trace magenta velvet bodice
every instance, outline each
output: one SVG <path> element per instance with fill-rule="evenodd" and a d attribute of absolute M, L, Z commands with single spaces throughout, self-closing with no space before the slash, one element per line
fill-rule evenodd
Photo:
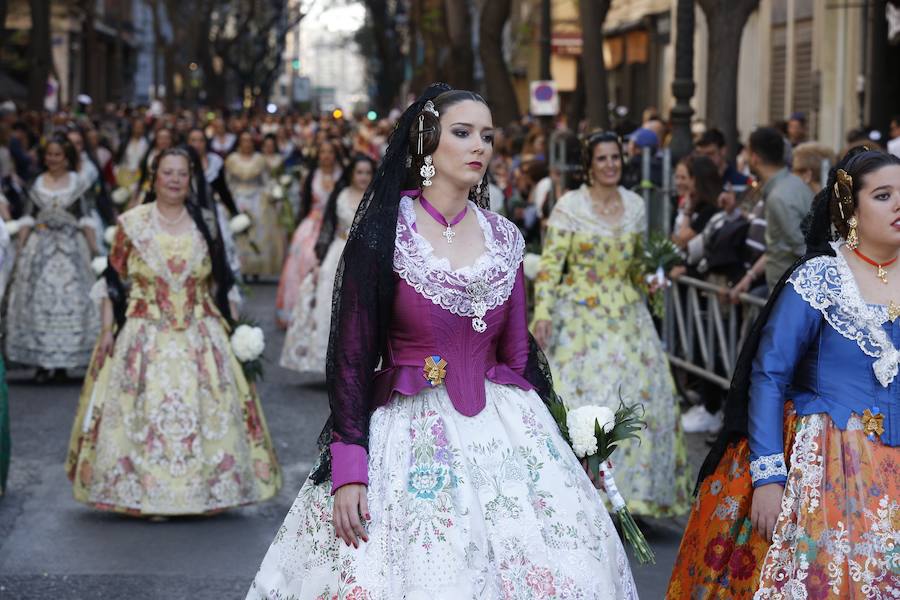
<path fill-rule="evenodd" d="M 523 376 L 529 352 L 523 264 L 524 242 L 517 228 L 501 216 L 470 206 L 475 211 L 485 237 L 486 252 L 471 266 L 451 271 L 448 261 L 434 256 L 431 245 L 415 231 L 414 200 L 405 196 L 401 201 L 394 258 L 395 288 L 393 307 L 380 369 L 372 374 L 371 397 L 355 403 L 355 410 L 367 410 L 367 416 L 396 397 L 398 401 L 432 387 L 445 387 L 453 405 L 462 415 L 475 416 L 485 407 L 485 381 L 515 386 L 528 390 L 533 388 Z M 334 433 L 332 444 L 332 490 L 348 483 L 367 483 L 367 450 L 361 445 L 347 442 L 340 433 L 352 428 L 351 418 L 341 423 L 342 415 L 333 411 Z M 446 362 L 440 382 L 430 381 L 425 369 L 428 357 Z"/>

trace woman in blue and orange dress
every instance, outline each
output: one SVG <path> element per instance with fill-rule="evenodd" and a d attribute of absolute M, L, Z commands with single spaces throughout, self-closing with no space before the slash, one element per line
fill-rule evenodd
<path fill-rule="evenodd" d="M 780 280 L 741 353 L 728 398 L 725 428 L 702 468 L 697 497 L 674 569 L 666 598 L 763 598 L 767 599 L 890 598 L 900 590 L 900 565 L 897 553 L 900 528 L 900 388 L 898 376 L 900 326 L 900 158 L 864 149 L 843 158 L 813 205 L 807 236 L 808 253 Z M 832 242 L 832 225 L 842 239 Z"/>

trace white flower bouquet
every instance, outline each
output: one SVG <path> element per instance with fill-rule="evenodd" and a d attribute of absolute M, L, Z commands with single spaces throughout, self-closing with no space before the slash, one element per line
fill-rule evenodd
<path fill-rule="evenodd" d="M 105 228 L 103 237 L 105 242 L 108 246 L 112 246 L 115 239 L 116 231 L 116 226 L 110 226 Z"/>
<path fill-rule="evenodd" d="M 241 213 L 231 218 L 228 225 L 231 232 L 236 235 L 246 232 L 252 226 L 252 220 L 246 213 Z"/>
<path fill-rule="evenodd" d="M 623 401 L 615 412 L 606 407 L 589 405 L 568 411 L 561 402 L 551 406 L 551 411 L 562 433 L 570 443 L 576 456 L 586 461 L 590 473 L 600 476 L 601 482 L 626 541 L 631 545 L 635 555 L 642 564 L 655 563 L 655 557 L 645 538 L 636 523 L 615 483 L 612 464 L 609 457 L 620 443 L 629 439 L 639 440 L 638 433 L 646 424 L 642 419 L 643 409 L 641 405 L 626 406 Z"/>
<path fill-rule="evenodd" d="M 279 184 L 274 184 L 271 189 L 271 198 L 276 201 L 282 201 L 285 197 L 285 191 L 283 186 Z"/>
<path fill-rule="evenodd" d="M 98 277 L 102 276 L 106 269 L 108 265 L 108 261 L 107 257 L 103 256 L 96 256 L 91 262 L 91 267 L 95 275 Z"/>
<path fill-rule="evenodd" d="M 9 236 L 12 237 L 16 236 L 21 229 L 22 223 L 18 220 L 13 220 L 9 221 L 5 221 L 4 224 L 6 230 Z"/>
<path fill-rule="evenodd" d="M 526 253 L 524 257 L 523 265 L 525 277 L 529 280 L 535 280 L 538 274 L 541 255 L 534 253 Z"/>
<path fill-rule="evenodd" d="M 231 337 L 231 347 L 240 364 L 249 383 L 262 378 L 263 370 L 261 361 L 263 352 L 265 348 L 265 339 L 262 329 L 247 322 L 239 322 Z"/>
<path fill-rule="evenodd" d="M 279 176 L 278 181 L 282 187 L 287 188 L 290 186 L 293 181 L 292 175 L 287 174 Z"/>
<path fill-rule="evenodd" d="M 124 187 L 117 187 L 111 194 L 112 199 L 115 204 L 121 206 L 125 204 L 130 200 L 131 196 L 131 191 Z"/>

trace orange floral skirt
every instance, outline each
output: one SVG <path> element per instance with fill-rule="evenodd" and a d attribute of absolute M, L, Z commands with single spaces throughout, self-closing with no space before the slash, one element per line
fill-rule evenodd
<path fill-rule="evenodd" d="M 859 417 L 853 414 L 846 430 L 839 430 L 825 413 L 797 417 L 789 403 L 785 412 L 785 447 L 789 455 L 788 476 L 782 508 L 771 545 L 751 529 L 750 510 L 753 489 L 749 472 L 749 449 L 746 439 L 729 447 L 715 472 L 701 484 L 675 564 L 667 595 L 667 599 L 736 599 L 761 598 L 779 600 L 841 598 L 893 598 L 900 586 L 900 450 L 864 436 Z"/>

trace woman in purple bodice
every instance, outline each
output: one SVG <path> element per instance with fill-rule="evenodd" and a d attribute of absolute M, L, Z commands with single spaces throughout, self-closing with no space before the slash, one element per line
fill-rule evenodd
<path fill-rule="evenodd" d="M 327 369 L 332 416 L 324 433 L 323 453 L 275 538 L 248 593 L 248 598 L 364 598 L 375 600 L 541 598 L 619 599 L 637 597 L 627 558 L 599 494 L 560 433 L 544 402 L 557 402 L 545 362 L 528 334 L 522 262 L 525 244 L 514 224 L 481 207 L 486 196 L 485 172 L 492 155 L 493 125 L 489 107 L 479 95 L 434 84 L 401 117 L 373 182 L 362 201 L 337 274 Z"/>

